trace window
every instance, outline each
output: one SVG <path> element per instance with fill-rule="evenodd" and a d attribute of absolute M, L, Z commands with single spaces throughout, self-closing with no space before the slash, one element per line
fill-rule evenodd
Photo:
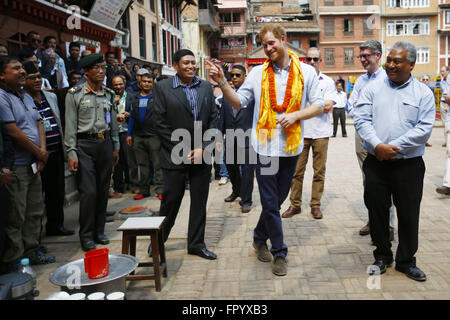
<path fill-rule="evenodd" d="M 363 19 L 363 35 L 373 35 L 373 24 L 372 20 L 369 20 L 369 18 L 367 19 Z"/>
<path fill-rule="evenodd" d="M 162 33 L 163 39 L 162 43 L 163 41 L 163 57 L 164 63 L 168 63 L 167 56 L 167 31 L 163 30 Z"/>
<path fill-rule="evenodd" d="M 140 55 L 142 58 L 146 58 L 146 48 L 145 29 L 145 18 L 139 15 L 138 17 L 139 35 L 139 41 Z"/>
<path fill-rule="evenodd" d="M 294 47 L 300 48 L 300 44 L 299 40 L 292 40 L 291 43 Z"/>
<path fill-rule="evenodd" d="M 344 64 L 345 66 L 349 66 L 354 65 L 354 48 L 344 48 Z"/>
<path fill-rule="evenodd" d="M 363 0 L 363 5 L 373 5 L 373 0 Z"/>
<path fill-rule="evenodd" d="M 152 25 L 152 57 L 153 61 L 157 61 L 157 31 L 156 26 L 153 22 Z"/>
<path fill-rule="evenodd" d="M 240 13 L 238 12 L 236 12 L 232 14 L 233 18 L 233 22 L 235 23 L 239 23 L 240 21 Z"/>
<path fill-rule="evenodd" d="M 324 3 L 325 6 L 334 6 L 334 0 L 325 0 Z"/>
<path fill-rule="evenodd" d="M 387 7 L 390 8 L 421 8 L 430 7 L 430 0 L 387 0 Z"/>
<path fill-rule="evenodd" d="M 231 23 L 231 13 L 222 13 L 221 15 L 220 13 L 220 18 L 222 23 Z"/>
<path fill-rule="evenodd" d="M 317 47 L 317 40 L 309 40 L 309 45 L 310 49 L 312 47 Z"/>
<path fill-rule="evenodd" d="M 430 61 L 430 48 L 428 47 L 416 47 L 417 51 L 416 64 L 428 64 Z"/>
<path fill-rule="evenodd" d="M 334 36 L 334 19 L 330 18 L 332 19 L 325 19 L 324 22 L 324 28 L 325 36 Z"/>
<path fill-rule="evenodd" d="M 161 10 L 161 11 L 163 19 L 166 19 L 166 9 L 165 0 L 161 0 L 161 6 L 160 4 Z"/>
<path fill-rule="evenodd" d="M 344 4 L 345 6 L 349 6 L 354 4 L 354 1 L 352 0 L 344 0 Z"/>
<path fill-rule="evenodd" d="M 445 23 L 446 25 L 450 25 L 450 10 L 446 10 L 445 13 Z"/>
<path fill-rule="evenodd" d="M 334 66 L 335 63 L 334 48 L 326 48 L 324 49 L 325 55 L 325 65 L 328 66 Z"/>
<path fill-rule="evenodd" d="M 155 5 L 154 0 L 150 0 L 149 3 L 150 1 L 150 10 L 153 12 L 155 12 Z"/>
<path fill-rule="evenodd" d="M 418 35 L 430 35 L 430 22 L 429 17 L 425 19 L 419 19 L 397 20 L 388 20 L 387 25 L 387 35 L 390 36 Z"/>
<path fill-rule="evenodd" d="M 347 36 L 353 36 L 353 18 L 349 19 L 344 19 L 344 35 Z"/>

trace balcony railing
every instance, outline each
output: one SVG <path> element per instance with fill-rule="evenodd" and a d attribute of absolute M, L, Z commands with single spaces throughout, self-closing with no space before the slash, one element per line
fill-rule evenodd
<path fill-rule="evenodd" d="M 220 30 L 222 35 L 227 36 L 246 35 L 246 25 L 247 24 L 238 22 L 239 23 L 222 23 L 220 26 Z"/>

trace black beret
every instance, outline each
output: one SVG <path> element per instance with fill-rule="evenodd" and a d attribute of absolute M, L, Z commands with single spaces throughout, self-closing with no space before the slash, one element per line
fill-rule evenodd
<path fill-rule="evenodd" d="M 81 59 L 80 64 L 81 68 L 88 68 L 98 63 L 104 62 L 103 55 L 98 53 L 93 53 L 95 54 L 90 54 L 86 56 Z"/>
<path fill-rule="evenodd" d="M 32 61 L 26 61 L 24 62 L 23 63 L 23 67 L 27 74 L 35 74 L 39 72 L 39 71 L 34 62 Z"/>

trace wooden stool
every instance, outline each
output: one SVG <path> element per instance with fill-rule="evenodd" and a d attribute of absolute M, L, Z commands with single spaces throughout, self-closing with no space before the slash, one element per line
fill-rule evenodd
<path fill-rule="evenodd" d="M 165 277 L 167 277 L 167 270 L 164 244 L 162 232 L 162 227 L 165 217 L 130 217 L 116 230 L 123 231 L 122 244 L 122 254 L 128 254 L 136 257 L 136 236 L 150 236 L 152 248 L 152 258 L 153 262 L 147 262 L 139 263 L 138 267 L 142 267 L 153 266 L 154 271 L 154 275 L 135 275 L 134 271 L 126 277 L 126 280 L 155 280 L 156 291 L 161 291 L 161 274 Z"/>

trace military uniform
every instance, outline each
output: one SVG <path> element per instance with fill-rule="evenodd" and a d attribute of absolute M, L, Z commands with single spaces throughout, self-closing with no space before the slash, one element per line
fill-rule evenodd
<path fill-rule="evenodd" d="M 113 165 L 113 152 L 120 149 L 118 130 L 116 118 L 117 111 L 114 102 L 114 91 L 103 86 L 99 92 L 92 91 L 87 81 L 70 89 L 66 97 L 66 113 L 65 142 L 69 159 L 78 158 L 78 164 L 77 179 L 80 198 L 79 217 L 80 230 L 79 234 L 81 242 L 91 240 L 97 241 L 99 236 L 104 236 L 105 214 L 107 206 L 109 186 Z"/>

